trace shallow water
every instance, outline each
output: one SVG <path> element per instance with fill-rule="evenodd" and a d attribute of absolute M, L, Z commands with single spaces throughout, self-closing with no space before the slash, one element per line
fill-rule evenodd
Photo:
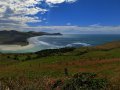
<path fill-rule="evenodd" d="M 113 41 L 117 41 L 120 40 L 120 35 L 103 35 L 95 34 L 97 35 L 81 34 L 83 35 L 79 34 L 65 34 L 67 35 L 57 36 L 41 36 L 33 37 L 28 39 L 29 43 L 29 45 L 27 46 L 12 46 L 6 45 L 8 46 L 4 45 L 0 46 L 0 52 L 7 53 L 21 53 L 34 52 L 46 49 L 52 49 L 56 48 L 69 47 L 75 47 L 90 46 L 94 46 L 102 44 Z"/>

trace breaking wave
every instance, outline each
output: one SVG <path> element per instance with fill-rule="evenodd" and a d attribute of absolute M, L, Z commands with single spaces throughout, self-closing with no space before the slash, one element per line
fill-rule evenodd
<path fill-rule="evenodd" d="M 86 46 L 90 46 L 90 44 L 78 42 L 74 43 L 72 43 L 64 45 L 60 44 L 62 45 L 57 45 L 57 41 L 56 44 L 52 43 L 53 42 L 49 43 L 44 41 L 39 40 L 39 36 L 37 37 L 33 37 L 28 40 L 30 44 L 34 44 L 36 47 L 36 45 L 39 46 L 44 46 L 45 47 L 46 45 L 46 49 L 51 48 L 56 48 L 69 47 L 75 47 Z M 59 43 L 60 43 L 60 42 L 59 41 Z"/>
<path fill-rule="evenodd" d="M 90 44 L 84 43 L 80 43 L 76 42 L 78 43 L 74 43 L 68 44 L 65 46 L 70 47 L 79 46 L 77 47 L 82 46 L 90 46 Z"/>

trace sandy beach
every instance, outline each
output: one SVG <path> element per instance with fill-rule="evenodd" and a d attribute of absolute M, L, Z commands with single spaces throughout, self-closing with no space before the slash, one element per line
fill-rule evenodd
<path fill-rule="evenodd" d="M 38 37 L 30 37 L 32 38 L 28 38 L 27 40 L 29 43 L 29 44 L 25 46 L 17 45 L 0 45 L 0 50 L 3 51 L 7 51 L 5 50 L 10 51 L 8 50 L 12 51 L 23 50 L 30 49 L 34 47 Z"/>
<path fill-rule="evenodd" d="M 17 45 L 0 45 L 0 50 L 14 50 L 12 51 L 20 50 L 29 49 L 35 46 L 32 44 L 30 44 L 25 46 Z"/>

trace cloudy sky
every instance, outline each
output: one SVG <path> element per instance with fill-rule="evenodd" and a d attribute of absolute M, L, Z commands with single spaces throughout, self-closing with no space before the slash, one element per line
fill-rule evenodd
<path fill-rule="evenodd" d="M 120 0 L 0 0 L 0 30 L 10 30 L 12 29 L 25 31 L 29 30 L 42 31 L 52 32 L 71 33 L 113 33 L 117 34 L 120 33 Z"/>

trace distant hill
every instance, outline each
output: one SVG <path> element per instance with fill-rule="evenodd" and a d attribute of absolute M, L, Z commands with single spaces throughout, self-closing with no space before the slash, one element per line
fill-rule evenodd
<path fill-rule="evenodd" d="M 4 31 L 0 31 L 0 45 L 9 45 L 7 44 L 12 45 L 27 45 L 28 43 L 27 39 L 31 37 L 45 35 L 63 35 L 60 33 L 53 33 L 39 32 L 30 31 L 28 32 L 22 32 L 14 30 L 6 31 L 5 29 Z"/>

